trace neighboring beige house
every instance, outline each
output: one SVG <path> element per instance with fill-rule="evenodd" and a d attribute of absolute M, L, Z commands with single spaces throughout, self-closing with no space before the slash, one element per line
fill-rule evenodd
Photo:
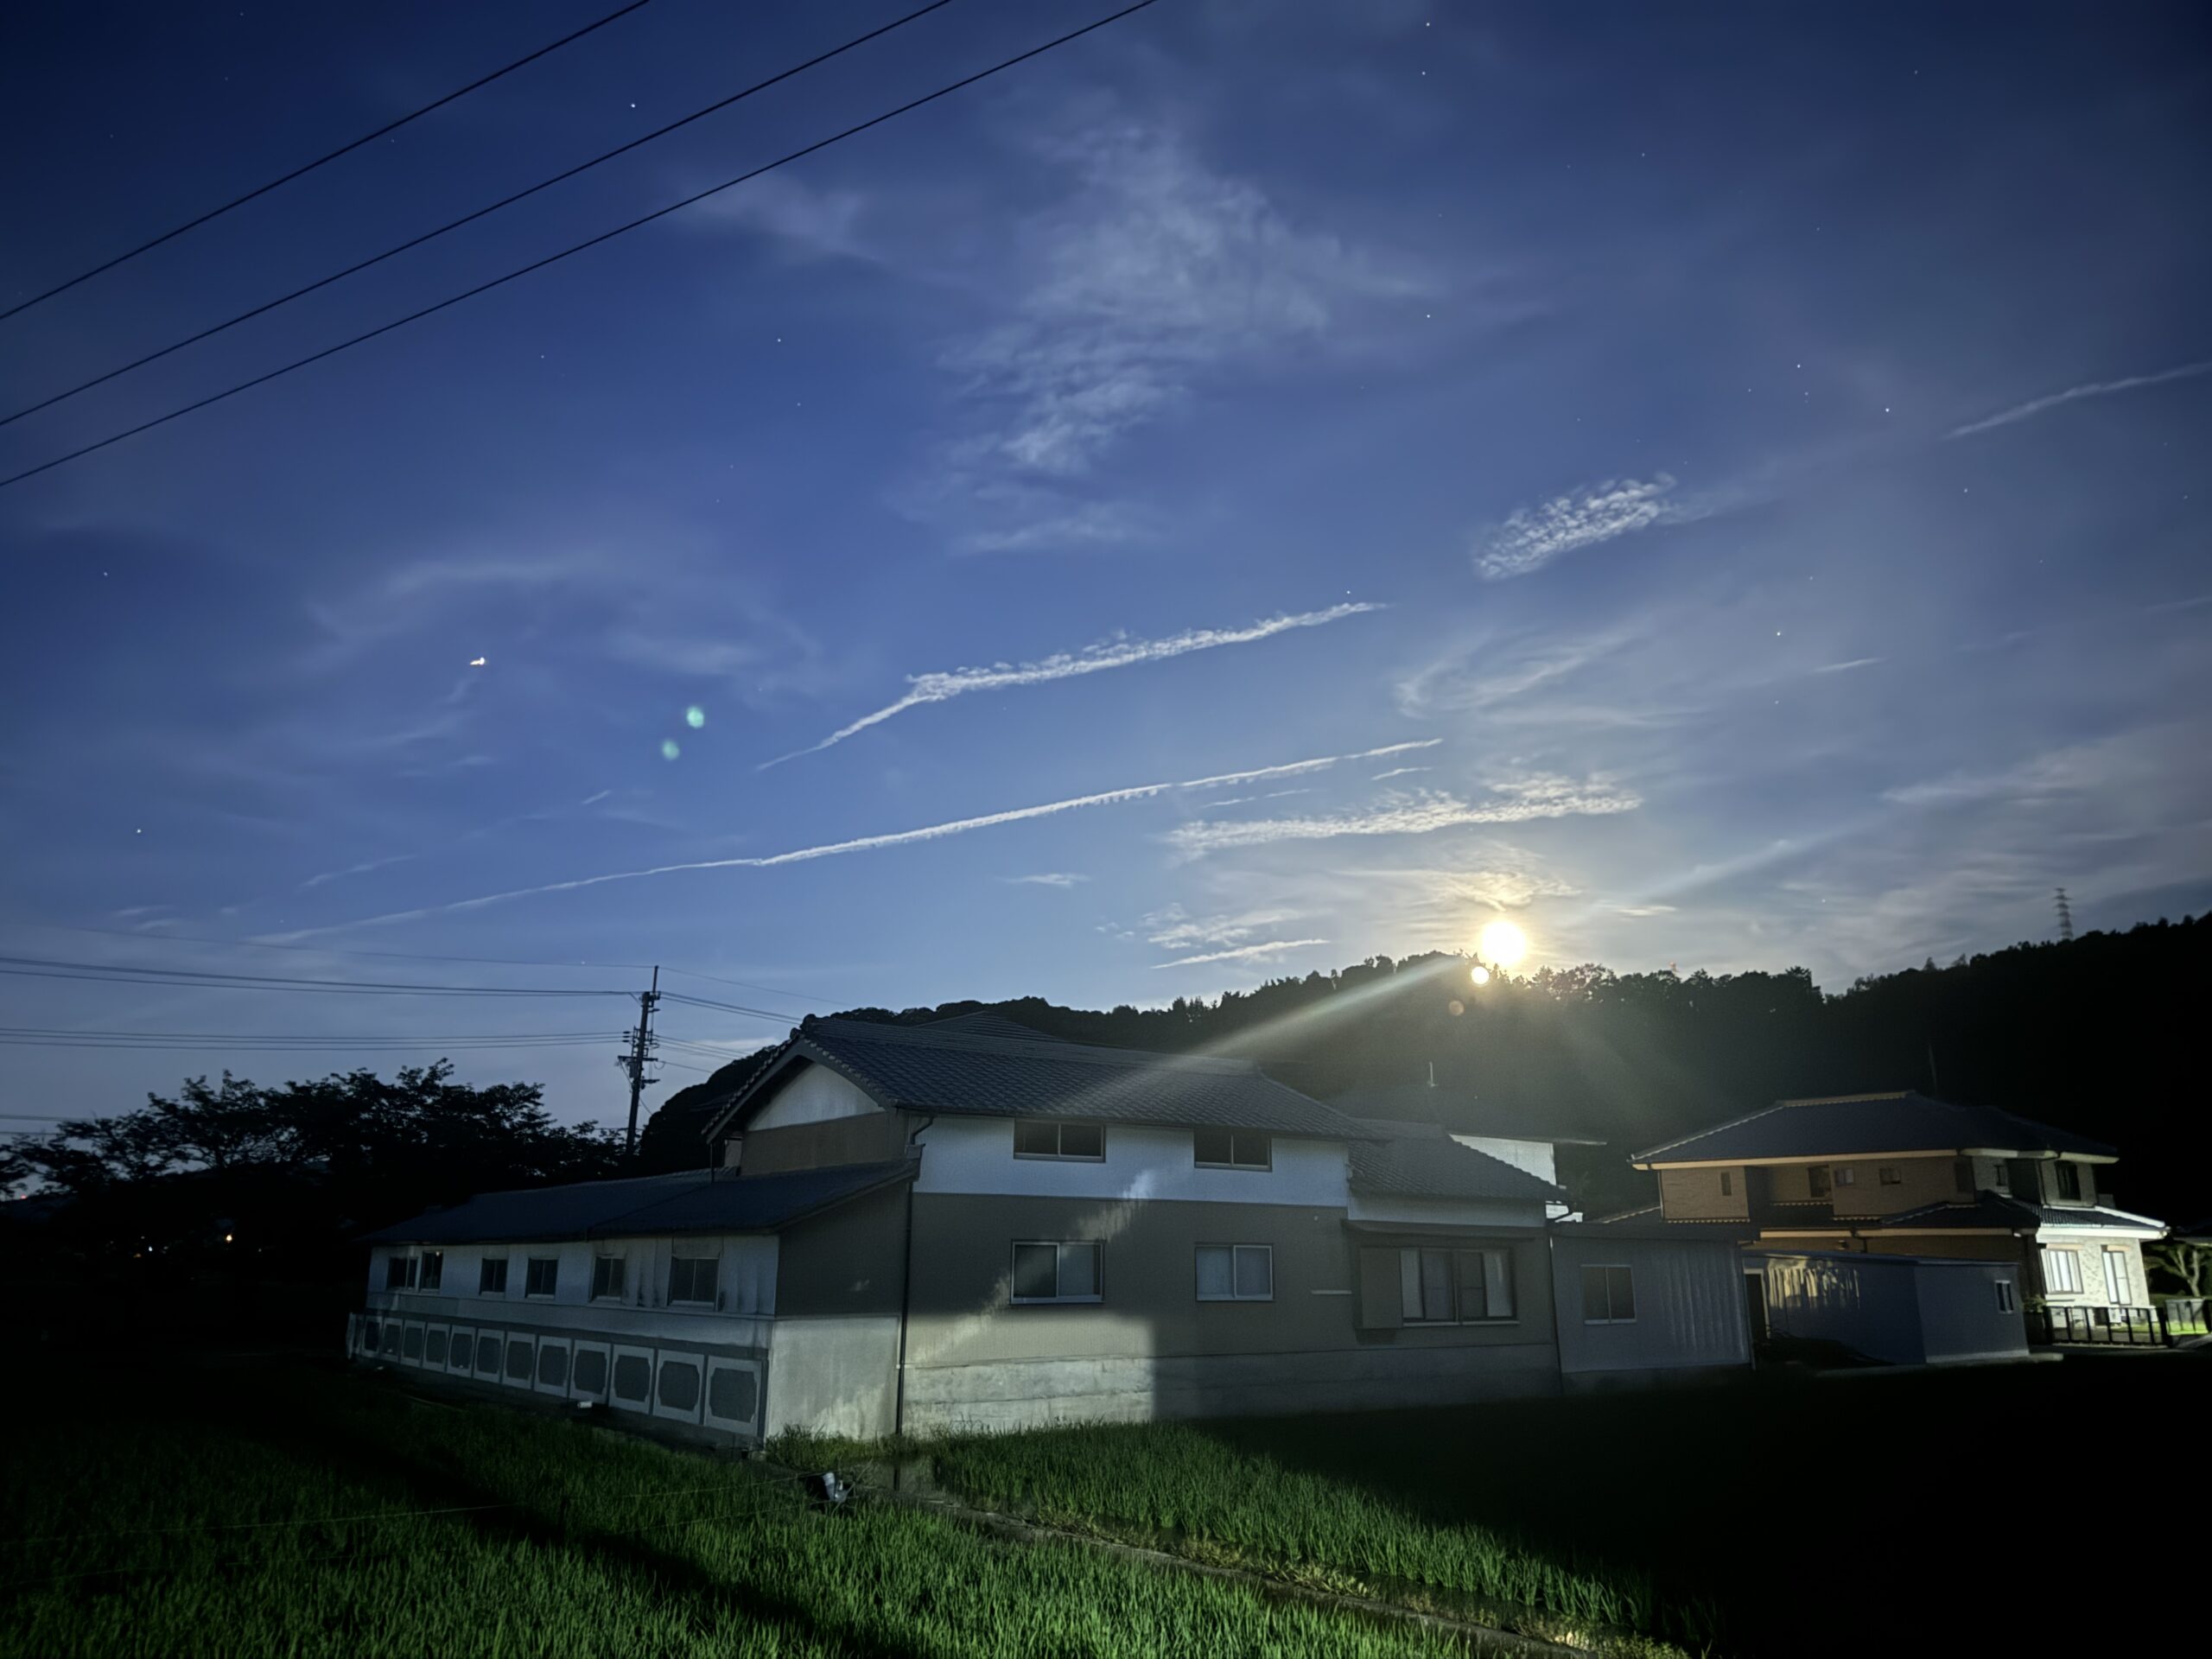
<path fill-rule="evenodd" d="M 706 1433 L 757 1440 L 793 1427 L 855 1435 L 1034 1426 L 1058 1421 L 1340 1409 L 1554 1393 L 1586 1376 L 1631 1377 L 1748 1363 L 1732 1249 L 1719 1240 L 1583 1247 L 1558 1296 L 1548 1216 L 1557 1186 L 1428 1126 L 1364 1124 L 1232 1059 L 1146 1053 L 1056 1041 L 993 1014 L 970 1014 L 919 1027 L 810 1019 L 751 1073 L 709 1126 L 710 1167 L 683 1174 L 479 1197 L 373 1234 L 368 1299 L 349 1336 L 356 1356 L 643 1414 Z M 1564 1367 L 1558 1321 L 1593 1327 Z"/>
<path fill-rule="evenodd" d="M 2119 1157 L 2113 1147 L 1996 1109 L 1962 1105 L 1904 1091 L 1788 1100 L 1688 1137 L 1633 1154 L 1632 1164 L 1658 1175 L 1660 1205 L 1637 1216 L 1733 1235 L 1749 1244 L 1799 1251 L 1848 1251 L 2016 1262 L 2023 1294 L 2093 1325 L 2124 1324 L 2149 1311 L 2141 1246 L 2165 1236 L 2160 1221 L 2113 1207 L 2100 1192 L 2100 1177 Z"/>

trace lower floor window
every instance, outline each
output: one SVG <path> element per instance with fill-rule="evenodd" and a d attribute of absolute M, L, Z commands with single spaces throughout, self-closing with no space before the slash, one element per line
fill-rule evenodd
<path fill-rule="evenodd" d="M 1013 1244 L 1011 1300 L 1017 1304 L 1060 1302 L 1095 1303 L 1101 1300 L 1100 1246 L 1096 1242 L 1025 1241 Z"/>
<path fill-rule="evenodd" d="M 2066 1249 L 2046 1248 L 2043 1253 L 2042 1262 L 2044 1283 L 2047 1290 L 2055 1294 L 2076 1294 L 2082 1288 L 2078 1252 Z"/>
<path fill-rule="evenodd" d="M 1629 1265 L 1592 1264 L 1583 1266 L 1580 1271 L 1585 1323 L 1608 1323 L 1632 1321 L 1636 1317 L 1632 1271 Z"/>
<path fill-rule="evenodd" d="M 1509 1249 L 1409 1249 L 1400 1251 L 1403 1319 L 1408 1323 L 1441 1323 L 1512 1319 L 1515 1314 L 1512 1254 Z"/>
<path fill-rule="evenodd" d="M 1198 1300 L 1205 1301 L 1241 1300 L 1265 1301 L 1273 1300 L 1272 1246 L 1263 1244 L 1201 1245 L 1196 1248 L 1196 1282 Z"/>

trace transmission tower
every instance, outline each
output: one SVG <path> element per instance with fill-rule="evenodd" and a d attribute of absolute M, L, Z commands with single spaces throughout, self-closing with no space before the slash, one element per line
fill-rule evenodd
<path fill-rule="evenodd" d="M 2069 901 L 2065 889 L 2062 887 L 2056 889 L 2055 905 L 2061 943 L 2069 943 L 2074 940 L 2075 935 Z"/>
<path fill-rule="evenodd" d="M 652 1013 L 658 999 L 657 964 L 653 969 L 651 988 L 639 995 L 640 1014 L 638 1025 L 631 1034 L 627 1052 L 617 1057 L 617 1066 L 627 1073 L 629 1079 L 629 1106 L 625 1157 L 634 1156 L 638 1134 L 638 1116 L 642 1089 L 660 1080 L 646 1073 L 658 1043 L 652 1031 Z"/>

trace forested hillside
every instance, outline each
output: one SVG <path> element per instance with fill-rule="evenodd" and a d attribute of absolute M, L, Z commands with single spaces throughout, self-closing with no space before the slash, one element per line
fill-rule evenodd
<path fill-rule="evenodd" d="M 1873 978 L 1827 995 L 1802 969 L 1732 975 L 1618 974 L 1594 965 L 1473 986 L 1459 957 L 1386 958 L 1158 1009 L 1077 1010 L 1031 999 L 900 1010 L 854 1009 L 843 1016 L 912 1024 L 988 1007 L 1041 1031 L 1094 1044 L 1252 1057 L 1292 1085 L 1325 1097 L 1364 1083 L 1416 1080 L 1433 1061 L 1439 1084 L 1487 1106 L 1605 1136 L 1606 1147 L 1569 1157 L 1570 1184 L 1593 1207 L 1647 1200 L 1651 1182 L 1624 1165 L 1627 1153 L 1789 1096 L 1916 1087 L 1961 1101 L 1992 1103 L 2116 1143 L 2123 1159 L 2110 1178 L 2120 1203 L 2177 1221 L 2212 1210 L 2212 1150 L 2197 1065 L 2212 976 L 2212 916 L 2011 949 Z M 670 1097 L 647 1128 L 647 1155 L 665 1167 L 699 1160 L 698 1125 L 756 1062 L 748 1058 Z"/>

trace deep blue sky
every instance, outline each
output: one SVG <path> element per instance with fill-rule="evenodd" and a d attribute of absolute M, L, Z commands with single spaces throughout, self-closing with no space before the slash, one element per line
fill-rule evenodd
<path fill-rule="evenodd" d="M 1501 912 L 1525 926 L 1537 962 L 1812 969 L 1823 984 L 2050 932 L 2057 884 L 2088 926 L 2202 909 L 2212 892 L 2212 572 L 2205 557 L 2212 427 L 2212 36 L 2201 6 L 1600 7 L 1171 0 L 1046 59 L 421 325 L 0 493 L 5 954 L 284 974 L 635 988 L 637 972 L 421 963 L 360 952 L 683 965 L 781 990 L 675 988 L 788 1009 L 1037 993 L 1077 1004 L 1160 1001 L 1387 952 L 1466 946 Z M 0 79 L 0 290 L 12 302 L 611 9 L 611 0 L 527 6 L 226 7 L 80 3 L 19 8 Z M 898 4 L 655 2 L 628 19 L 225 219 L 0 326 L 0 385 L 12 410 L 567 165 L 897 14 Z M 1112 8 L 960 0 L 862 52 L 377 271 L 0 432 L 7 474 L 728 176 Z M 6 1027 L 400 1035 L 613 1029 L 621 1004 L 321 997 L 9 978 Z M 363 1058 L 0 1047 L 4 1110 L 107 1110 L 211 1065 L 273 1078 Z M 541 1077 L 563 1116 L 618 1104 L 608 1049 L 457 1053 L 469 1077 Z M 672 1008 L 671 1033 L 738 1048 L 779 1032 L 759 1020 Z"/>

